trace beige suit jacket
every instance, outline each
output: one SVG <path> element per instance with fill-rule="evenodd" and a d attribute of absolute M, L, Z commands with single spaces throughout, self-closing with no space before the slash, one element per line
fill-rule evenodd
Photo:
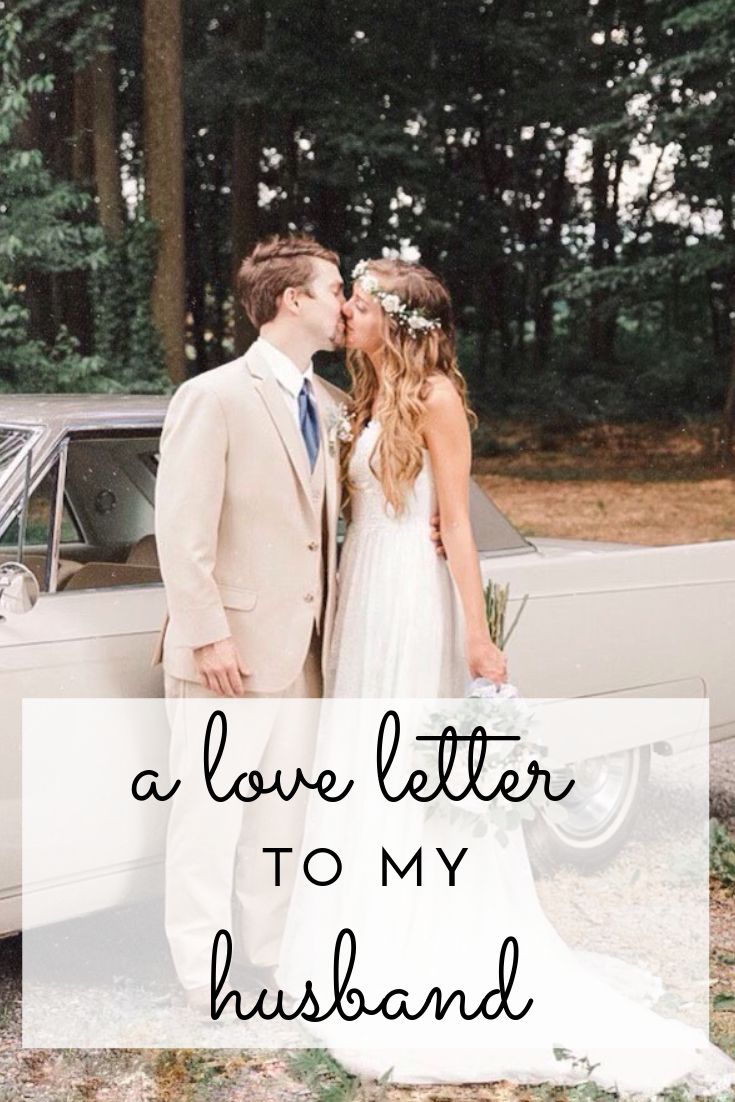
<path fill-rule="evenodd" d="M 319 610 L 315 606 L 323 560 L 326 564 L 322 636 L 322 665 L 328 656 L 336 602 L 336 542 L 339 505 L 338 448 L 332 423 L 343 392 L 315 375 L 313 382 L 325 461 L 325 500 L 328 546 L 323 557 L 322 515 L 312 502 L 310 469 L 302 437 L 271 370 L 256 350 L 250 349 L 243 357 L 189 380 L 180 387 L 170 403 L 163 429 L 156 489 L 156 539 L 169 612 L 154 656 L 172 676 L 197 681 L 193 649 L 232 635 L 250 675 L 244 683 L 248 692 L 277 693 L 286 688 L 302 670 Z"/>

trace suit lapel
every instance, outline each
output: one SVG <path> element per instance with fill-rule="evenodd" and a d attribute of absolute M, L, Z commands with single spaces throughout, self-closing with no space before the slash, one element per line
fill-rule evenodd
<path fill-rule="evenodd" d="M 255 351 L 251 350 L 245 355 L 245 362 L 253 377 L 255 385 L 281 438 L 310 507 L 313 509 L 311 490 L 309 465 L 305 445 L 298 428 L 284 400 L 277 380 L 263 360 Z"/>
<path fill-rule="evenodd" d="M 339 509 L 339 496 L 338 489 L 339 475 L 337 465 L 337 445 L 335 440 L 330 451 L 330 442 L 325 417 L 325 411 L 331 408 L 332 402 L 331 398 L 321 384 L 318 376 L 314 375 L 313 379 L 320 430 L 320 446 L 325 449 L 324 453 L 325 463 L 325 495 L 327 511 L 328 530 L 330 539 L 330 546 L 336 546 L 337 530 L 337 524 Z"/>

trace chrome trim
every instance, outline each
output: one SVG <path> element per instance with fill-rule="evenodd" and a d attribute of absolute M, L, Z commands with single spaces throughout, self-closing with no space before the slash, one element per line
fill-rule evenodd
<path fill-rule="evenodd" d="M 47 585 L 47 590 L 49 594 L 56 592 L 58 576 L 61 530 L 63 517 L 66 472 L 69 440 L 67 436 L 63 441 L 59 451 L 55 490 L 55 498 L 50 537 L 50 545 L 47 549 L 46 577 Z"/>
<path fill-rule="evenodd" d="M 527 555 L 530 554 L 540 555 L 541 554 L 536 547 L 529 543 L 527 545 L 519 547 L 518 546 L 489 550 L 482 550 L 478 549 L 478 557 L 480 561 L 488 560 L 505 556 Z"/>
<path fill-rule="evenodd" d="M 29 500 L 60 454 L 68 438 L 64 436 L 52 449 L 44 459 L 42 464 L 30 481 L 26 480 L 25 485 L 27 489 L 27 499 Z M 4 529 L 16 519 L 20 512 L 19 499 L 17 498 L 0 518 L 0 536 Z"/>
<path fill-rule="evenodd" d="M 161 432 L 163 427 L 163 418 L 158 418 L 154 420 L 144 420 L 128 422 L 112 419 L 108 422 L 98 421 L 95 426 L 69 425 L 65 431 L 69 437 L 94 437 L 97 433 L 153 431 Z"/>
<path fill-rule="evenodd" d="M 122 874 L 128 874 L 136 871 L 155 868 L 164 866 L 166 856 L 162 853 L 147 857 L 135 858 L 108 866 L 99 866 L 79 872 L 70 873 L 62 876 L 48 877 L 24 888 L 19 886 L 23 895 L 30 895 L 47 892 L 92 880 L 104 879 Z"/>
<path fill-rule="evenodd" d="M 0 424 L 0 430 L 7 428 L 12 431 L 27 433 L 30 438 L 18 453 L 14 461 L 0 477 L 0 487 L 16 472 L 19 466 L 32 450 L 36 442 L 44 433 L 44 427 L 39 425 L 34 426 L 27 423 L 19 423 L 3 420 Z"/>
<path fill-rule="evenodd" d="M 30 494 L 30 485 L 32 473 L 32 449 L 27 453 L 26 466 L 26 473 L 25 473 L 18 531 L 17 561 L 22 563 L 23 558 Z"/>

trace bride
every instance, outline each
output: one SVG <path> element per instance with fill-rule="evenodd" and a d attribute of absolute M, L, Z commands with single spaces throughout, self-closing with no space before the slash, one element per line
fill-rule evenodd
<path fill-rule="evenodd" d="M 325 695 L 341 697 L 463 697 L 470 678 L 479 677 L 502 683 L 506 676 L 505 658 L 491 640 L 486 621 L 478 557 L 471 530 L 468 504 L 471 451 L 466 387 L 456 361 L 450 298 L 440 280 L 426 269 L 396 260 L 376 260 L 355 268 L 353 293 L 344 310 L 353 402 L 353 438 L 343 457 L 343 478 L 352 514 L 340 564 L 340 598 Z M 437 506 L 447 562 L 436 555 L 426 530 Z"/>
<path fill-rule="evenodd" d="M 457 367 L 450 298 L 440 280 L 427 269 L 397 260 L 380 259 L 357 264 L 352 295 L 344 308 L 352 385 L 352 436 L 343 450 L 343 479 L 351 517 L 340 566 L 340 595 L 325 696 L 335 698 L 463 698 L 471 678 L 506 681 L 505 657 L 491 641 L 485 617 L 481 575 L 469 521 L 470 421 L 464 381 Z M 315 892 L 300 879 L 292 900 L 277 977 L 283 991 L 303 992 L 303 978 L 320 972 L 314 956 L 317 939 L 349 921 L 359 933 L 365 964 L 359 978 L 372 991 L 389 989 L 396 976 L 408 991 L 429 967 L 436 979 L 461 978 L 468 993 L 478 978 L 478 946 L 483 954 L 514 930 L 522 934 L 530 962 L 518 980 L 533 978 L 535 1025 L 518 1045 L 518 1022 L 493 1024 L 493 1032 L 468 1031 L 470 1048 L 443 1047 L 439 1030 L 435 1047 L 405 1045 L 397 1023 L 375 1025 L 376 1045 L 354 1049 L 337 1026 L 321 1028 L 318 1037 L 350 1071 L 406 1083 L 515 1081 L 521 1083 L 571 1084 L 589 1076 L 601 1087 L 651 1096 L 674 1082 L 711 1094 L 735 1081 L 735 1064 L 690 1026 L 660 1017 L 609 986 L 579 960 L 548 921 L 538 900 L 520 830 L 502 848 L 490 832 L 477 845 L 482 871 L 470 898 L 428 881 L 407 906 L 403 880 L 398 893 L 366 887 L 364 872 L 376 834 L 386 828 L 382 813 L 367 801 L 337 822 L 351 861 L 338 885 Z M 338 762 L 352 776 L 367 753 L 355 730 L 330 732 L 328 724 L 316 753 L 324 766 Z M 396 833 L 413 853 L 415 840 L 438 840 L 416 810 L 407 810 Z M 303 851 L 325 844 L 328 811 L 313 800 L 307 819 Z M 437 554 L 427 532 L 437 510 L 446 559 Z M 597 1021 L 597 1037 L 616 1038 L 606 1049 L 588 1045 L 590 1019 Z M 559 1050 L 585 1055 L 584 1065 L 559 1056 Z"/>

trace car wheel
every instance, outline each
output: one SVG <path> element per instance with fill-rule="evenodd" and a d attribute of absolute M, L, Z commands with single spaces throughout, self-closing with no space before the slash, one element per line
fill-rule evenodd
<path fill-rule="evenodd" d="M 650 747 L 644 746 L 587 760 L 565 770 L 554 770 L 555 787 L 560 788 L 573 777 L 576 784 L 562 803 L 567 814 L 555 822 L 541 814 L 526 827 L 526 840 L 533 867 L 539 872 L 548 871 L 563 864 L 570 864 L 591 872 L 606 864 L 623 846 L 629 835 L 644 796 L 650 769 Z"/>

